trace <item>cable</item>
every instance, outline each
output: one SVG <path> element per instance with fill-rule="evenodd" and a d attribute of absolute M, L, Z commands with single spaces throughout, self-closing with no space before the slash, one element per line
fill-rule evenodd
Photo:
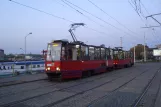
<path fill-rule="evenodd" d="M 115 26 L 107 22 L 99 17 L 98 17 L 95 15 L 89 12 L 84 9 L 83 9 L 80 7 L 67 0 L 64 0 L 74 6 L 87 13 L 96 18 L 109 25 L 120 31 L 122 31 L 128 35 L 129 35 L 129 33 L 123 31 L 122 29 L 118 28 Z M 132 35 L 132 36 L 133 36 L 134 35 Z M 130 35 L 131 35 L 131 34 L 130 34 Z"/>
<path fill-rule="evenodd" d="M 60 0 L 71 8 L 73 9 L 78 13 L 84 16 L 85 17 L 89 20 L 99 25 L 100 26 L 105 28 L 106 27 L 102 25 L 93 20 L 89 17 L 87 16 L 82 12 L 76 9 L 67 3 L 63 0 Z M 99 31 L 92 28 L 88 28 L 90 27 L 84 26 L 87 28 L 94 31 L 104 35 L 109 35 L 104 32 Z M 110 37 L 111 37 L 111 36 L 110 35 Z"/>
<path fill-rule="evenodd" d="M 78 13 L 82 15 L 88 19 L 89 20 L 97 24 L 102 27 L 104 27 L 104 26 L 100 24 L 93 20 L 89 17 L 84 14 L 82 13 L 84 12 L 81 12 L 70 5 L 63 0 L 60 0 L 71 8 L 73 9 Z"/>
<path fill-rule="evenodd" d="M 64 5 L 55 0 L 51 0 L 53 1 L 60 5 L 63 5 L 61 6 L 66 7 Z"/>
<path fill-rule="evenodd" d="M 138 34 L 132 31 L 124 25 L 117 20 L 106 12 L 95 4 L 95 3 L 89 0 L 88 0 L 89 2 L 101 11 L 114 20 L 119 24 L 122 26 L 126 29 L 133 33 Z"/>
<path fill-rule="evenodd" d="M 64 18 L 57 16 L 53 14 L 51 14 L 47 12 L 43 11 L 39 9 L 34 8 L 30 6 L 25 5 L 15 1 L 11 0 L 8 0 L 19 5 L 32 9 L 40 12 L 54 17 L 60 19 L 64 20 L 65 21 L 74 23 L 74 22 Z"/>
<path fill-rule="evenodd" d="M 148 15 L 149 13 L 148 11 L 142 2 L 140 1 L 141 4 L 147 13 Z"/>
<path fill-rule="evenodd" d="M 135 10 L 135 8 L 129 0 L 128 1 L 131 6 L 135 11 L 140 18 L 143 23 L 145 24 L 144 20 L 142 18 L 138 12 L 136 8 Z"/>
<path fill-rule="evenodd" d="M 68 22 L 74 23 L 74 22 L 64 18 L 57 16 L 47 12 L 34 8 L 30 6 L 28 6 L 24 4 L 11 0 L 8 0 L 19 5 L 29 8 L 42 13 L 52 16 L 56 18 L 61 19 Z M 99 31 L 92 28 L 91 28 L 84 26 L 87 28 L 94 31 L 99 33 L 101 34 L 105 34 L 108 35 L 106 33 L 102 32 Z"/>

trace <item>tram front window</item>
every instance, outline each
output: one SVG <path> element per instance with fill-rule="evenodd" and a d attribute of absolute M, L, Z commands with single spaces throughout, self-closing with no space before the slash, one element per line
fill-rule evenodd
<path fill-rule="evenodd" d="M 60 60 L 61 50 L 61 44 L 59 43 L 54 43 L 52 44 L 48 44 L 47 53 L 47 59 L 45 60 L 49 61 L 53 61 Z"/>

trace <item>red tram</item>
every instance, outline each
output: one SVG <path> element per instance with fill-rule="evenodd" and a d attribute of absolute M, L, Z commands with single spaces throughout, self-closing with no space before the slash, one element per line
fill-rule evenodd
<path fill-rule="evenodd" d="M 130 66 L 134 65 L 133 53 L 129 51 L 124 51 L 123 52 L 122 47 L 116 47 L 112 50 L 114 50 L 114 56 L 113 54 L 114 58 L 113 60 L 114 62 L 114 67 L 117 68 L 132 67 Z"/>
<path fill-rule="evenodd" d="M 89 76 L 94 74 L 108 71 L 108 69 L 119 68 L 128 67 L 133 65 L 134 64 L 133 55 L 131 52 L 123 51 L 122 48 L 113 48 L 115 49 L 107 48 L 103 45 L 99 46 L 87 45 L 82 42 L 77 41 L 73 42 L 69 42 L 66 40 L 56 40 L 48 44 L 47 52 L 45 62 L 45 67 L 46 73 L 50 81 L 54 77 L 58 77 L 62 79 L 73 78 L 80 78 L 84 76 Z"/>

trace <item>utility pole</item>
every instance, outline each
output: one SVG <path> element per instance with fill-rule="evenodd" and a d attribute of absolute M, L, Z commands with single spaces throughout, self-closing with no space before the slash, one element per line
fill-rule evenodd
<path fill-rule="evenodd" d="M 135 63 L 135 45 L 134 47 L 134 65 Z"/>
<path fill-rule="evenodd" d="M 144 34 L 144 62 L 146 62 L 146 53 L 145 44 L 146 46 L 145 41 L 145 32 Z"/>

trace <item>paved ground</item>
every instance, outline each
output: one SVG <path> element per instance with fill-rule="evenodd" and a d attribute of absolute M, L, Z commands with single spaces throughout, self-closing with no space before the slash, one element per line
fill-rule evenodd
<path fill-rule="evenodd" d="M 147 63 L 145 64 L 137 64 L 133 67 L 129 68 L 116 70 L 112 72 L 109 72 L 87 78 L 67 81 L 61 82 L 49 82 L 46 78 L 46 74 L 37 74 L 28 76 L 24 76 L 16 77 L 12 78 L 0 79 L 0 106 L 25 107 L 47 107 L 45 106 L 52 107 L 83 107 L 87 106 L 92 107 L 136 107 L 140 106 L 149 107 L 161 107 L 161 71 L 160 66 L 161 68 L 161 63 Z M 13 85 L 9 86 L 13 81 L 17 81 L 18 84 Z M 24 81 L 28 81 L 24 83 Z"/>
<path fill-rule="evenodd" d="M 47 79 L 47 78 L 45 74 L 46 73 L 41 73 L 37 74 L 32 74 L 22 75 L 11 77 L 6 77 L 0 78 L 0 87 L 5 86 L 19 84 L 29 82 L 33 82 L 34 81 Z"/>

